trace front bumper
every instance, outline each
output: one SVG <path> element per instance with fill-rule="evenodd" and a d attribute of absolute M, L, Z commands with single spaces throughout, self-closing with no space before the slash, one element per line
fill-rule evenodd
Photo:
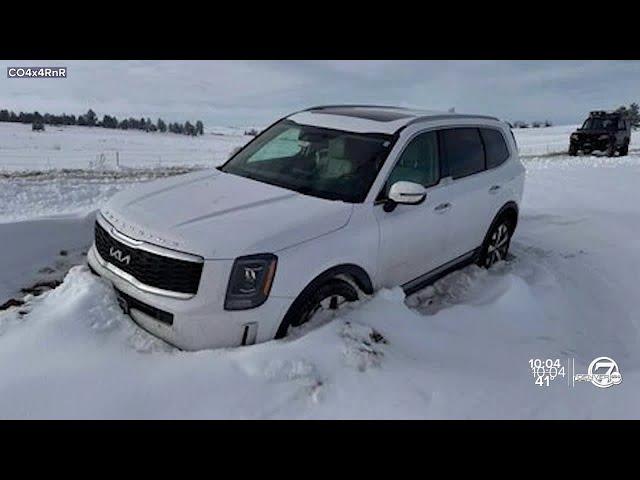
<path fill-rule="evenodd" d="M 571 140 L 571 145 L 578 150 L 592 150 L 603 151 L 607 149 L 611 143 L 611 139 L 605 139 L 590 138 L 586 139 Z"/>
<path fill-rule="evenodd" d="M 190 299 L 173 298 L 142 290 L 126 279 L 113 272 L 104 261 L 93 246 L 88 253 L 88 263 L 97 274 L 111 282 L 117 290 L 145 305 L 172 316 L 170 322 L 153 317 L 147 308 L 136 308 L 136 302 L 131 302 L 129 313 L 132 319 L 143 328 L 154 335 L 183 350 L 198 350 L 202 349 L 239 346 L 245 344 L 264 342 L 274 337 L 280 323 L 293 299 L 280 297 L 269 297 L 265 303 L 254 309 L 235 311 L 227 311 L 223 308 L 227 281 L 233 264 L 231 260 L 205 261 L 198 293 Z"/>

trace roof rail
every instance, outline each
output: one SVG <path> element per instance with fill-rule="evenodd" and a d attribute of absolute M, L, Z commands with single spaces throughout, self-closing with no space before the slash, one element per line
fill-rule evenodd
<path fill-rule="evenodd" d="M 301 111 L 310 111 L 327 109 L 334 108 L 386 108 L 400 110 L 408 110 L 404 107 L 400 107 L 389 105 L 378 105 L 356 104 L 333 104 L 331 105 L 324 105 L 314 106 Z"/>
<path fill-rule="evenodd" d="M 620 113 L 615 111 L 597 110 L 593 110 L 595 111 L 590 111 L 590 115 L 598 116 L 599 115 L 612 115 Z"/>

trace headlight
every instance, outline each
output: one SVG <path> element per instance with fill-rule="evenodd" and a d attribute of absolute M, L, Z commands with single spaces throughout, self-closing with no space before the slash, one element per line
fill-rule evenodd
<path fill-rule="evenodd" d="M 573 139 L 577 140 L 579 137 L 580 136 L 576 133 L 572 133 L 570 138 Z"/>
<path fill-rule="evenodd" d="M 609 135 L 605 134 L 598 136 L 598 140 L 604 140 L 609 139 Z"/>
<path fill-rule="evenodd" d="M 269 294 L 275 273 L 277 262 L 277 257 L 272 254 L 257 254 L 238 258 L 234 261 L 227 289 L 224 306 L 225 310 L 241 310 L 254 308 L 259 306 L 265 302 Z"/>

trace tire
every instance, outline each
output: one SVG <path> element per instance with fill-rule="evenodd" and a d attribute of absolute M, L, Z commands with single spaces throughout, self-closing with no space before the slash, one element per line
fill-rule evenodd
<path fill-rule="evenodd" d="M 626 144 L 620 148 L 619 151 L 619 155 L 622 156 L 627 156 L 628 154 L 628 150 L 629 146 L 630 145 Z"/>
<path fill-rule="evenodd" d="M 505 216 L 502 216 L 493 224 L 486 236 L 481 249 L 477 264 L 484 268 L 491 268 L 497 261 L 504 260 L 507 256 L 514 227 L 511 220 Z"/>
<path fill-rule="evenodd" d="M 275 336 L 276 339 L 284 338 L 292 327 L 297 327 L 306 323 L 321 312 L 329 312 L 331 316 L 341 307 L 348 303 L 354 302 L 358 300 L 358 293 L 356 289 L 346 281 L 335 278 L 324 283 L 318 287 L 303 291 L 299 297 L 294 302 L 285 316 Z"/>
<path fill-rule="evenodd" d="M 576 156 L 578 150 L 576 146 L 572 145 L 570 145 L 568 153 L 571 156 Z"/>
<path fill-rule="evenodd" d="M 616 150 L 615 146 L 615 142 L 611 142 L 608 147 L 606 151 L 607 158 L 608 157 L 613 157 L 615 154 Z"/>

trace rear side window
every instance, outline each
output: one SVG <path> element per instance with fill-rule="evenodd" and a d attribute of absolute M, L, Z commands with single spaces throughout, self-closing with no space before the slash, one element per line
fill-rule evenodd
<path fill-rule="evenodd" d="M 486 168 L 489 169 L 497 167 L 506 161 L 509 156 L 509 151 L 503 136 L 498 130 L 492 129 L 480 129 L 485 148 L 486 156 Z"/>
<path fill-rule="evenodd" d="M 484 170 L 485 166 L 485 162 L 483 145 L 478 128 L 454 128 L 439 131 L 440 135 L 444 161 L 449 175 L 455 179 L 467 176 Z"/>

